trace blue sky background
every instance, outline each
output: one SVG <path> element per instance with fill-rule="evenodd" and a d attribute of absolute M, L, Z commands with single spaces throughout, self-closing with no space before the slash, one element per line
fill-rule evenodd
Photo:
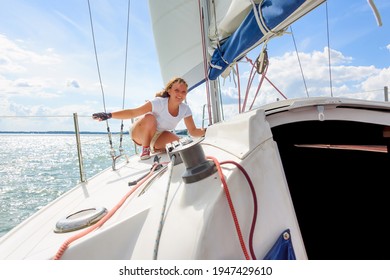
<path fill-rule="evenodd" d="M 91 119 L 90 114 L 104 110 L 103 99 L 100 87 L 93 46 L 87 0 L 50 1 L 44 0 L 0 0 L 0 131 L 37 130 L 73 130 L 72 114 L 76 112 L 80 117 L 80 130 L 105 131 L 106 126 Z M 384 24 L 380 28 L 366 0 L 329 0 L 328 4 L 333 92 L 334 96 L 345 96 L 375 100 L 383 100 L 383 86 L 389 86 L 390 76 L 390 2 L 386 0 L 375 0 Z M 90 0 L 107 112 L 122 109 L 127 15 L 127 0 Z M 132 0 L 131 7 L 127 76 L 124 107 L 140 106 L 147 99 L 151 99 L 163 86 L 154 45 L 147 0 Z M 324 4 L 292 26 L 310 96 L 330 95 L 329 84 L 327 24 L 326 19 L 326 7 Z M 306 97 L 291 34 L 271 40 L 268 47 L 270 62 L 268 77 L 289 98 Z M 190 103 L 196 121 L 199 126 L 202 107 L 206 100 L 204 89 L 200 88 L 189 94 L 189 98 L 196 96 Z M 231 86 L 222 93 L 226 105 L 225 114 L 229 116 L 237 112 L 237 107 L 229 104 L 237 101 L 237 90 L 227 78 L 226 84 Z M 258 99 L 259 104 L 273 101 L 280 97 L 268 84 Z M 112 131 L 119 131 L 120 121 L 111 120 Z M 124 126 L 129 126 L 129 120 Z M 243 77 L 248 76 L 241 72 Z"/>

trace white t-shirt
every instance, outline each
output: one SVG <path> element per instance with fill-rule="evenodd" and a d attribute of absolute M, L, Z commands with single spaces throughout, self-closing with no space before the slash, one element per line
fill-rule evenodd
<path fill-rule="evenodd" d="M 152 107 L 152 114 L 156 117 L 157 123 L 157 131 L 166 131 L 173 130 L 182 119 L 192 115 L 192 112 L 190 108 L 187 104 L 183 103 L 179 104 L 179 114 L 175 117 L 170 114 L 168 110 L 168 102 L 169 98 L 157 97 L 151 101 Z"/>

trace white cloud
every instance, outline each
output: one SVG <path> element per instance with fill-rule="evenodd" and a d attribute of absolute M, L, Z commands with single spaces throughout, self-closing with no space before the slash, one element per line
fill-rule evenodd
<path fill-rule="evenodd" d="M 335 50 L 330 51 L 331 57 L 332 94 L 330 88 L 328 51 L 325 47 L 322 51 L 315 51 L 308 53 L 298 53 L 301 63 L 309 96 L 341 96 L 371 100 L 383 100 L 383 87 L 387 85 L 390 78 L 390 68 L 379 69 L 374 66 L 352 66 L 353 58 L 346 56 L 340 52 Z M 267 78 L 274 84 L 276 88 L 289 98 L 305 97 L 307 96 L 301 71 L 295 53 L 287 52 L 283 56 L 270 58 L 270 63 L 267 74 Z M 268 81 L 264 81 L 255 103 L 254 108 L 277 100 L 285 99 Z M 238 97 L 238 91 L 232 83 L 229 88 L 223 91 L 224 100 L 230 100 L 229 103 L 234 99 L 236 104 Z M 260 77 L 256 77 L 249 94 L 246 108 L 248 109 L 256 92 L 257 83 L 259 82 Z M 224 109 L 226 115 L 232 114 L 238 112 L 238 108 L 235 104 L 233 107 L 228 107 Z M 241 80 L 241 96 L 243 101 L 247 80 Z M 247 66 L 247 73 L 240 72 L 242 77 L 247 77 L 250 70 Z"/>
<path fill-rule="evenodd" d="M 50 52 L 46 54 L 40 54 L 30 51 L 26 50 L 14 42 L 10 40 L 4 35 L 0 34 L 0 73 L 12 73 L 25 72 L 30 64 L 39 65 L 46 65 L 55 64 L 60 62 L 59 56 L 54 53 Z"/>
<path fill-rule="evenodd" d="M 41 54 L 27 50 L 22 46 L 24 42 L 18 41 L 12 41 L 5 36 L 0 34 L 0 79 L 2 82 L 0 85 L 1 92 L 12 95 L 36 96 L 37 92 L 42 92 L 44 88 L 49 88 L 58 85 L 58 81 L 50 77 L 55 76 L 55 71 L 51 71 L 57 68 L 61 60 L 57 54 L 50 50 Z"/>
<path fill-rule="evenodd" d="M 78 82 L 79 81 L 73 80 L 68 80 L 67 85 L 68 87 L 79 88 L 80 88 L 80 86 Z"/>
<path fill-rule="evenodd" d="M 79 54 L 72 54 L 66 57 L 60 57 L 53 48 L 47 48 L 40 53 L 29 51 L 23 41 L 13 41 L 0 34 L 0 92 L 4 93 L 1 102 L 2 115 L 39 116 L 51 116 L 62 115 L 71 116 L 74 111 L 83 116 L 80 121 L 80 126 L 84 126 L 84 130 L 105 130 L 105 126 L 90 120 L 91 113 L 102 110 L 101 92 L 92 53 L 88 59 Z M 389 82 L 389 69 L 379 69 L 374 66 L 354 66 L 352 57 L 347 56 L 339 51 L 331 49 L 331 55 L 333 92 L 335 96 L 343 95 L 348 97 L 374 99 L 383 100 L 383 95 L 380 89 Z M 296 54 L 292 52 L 288 52 L 281 56 L 271 57 L 267 76 L 278 89 L 289 98 L 306 97 L 306 93 Z M 322 51 L 300 52 L 299 55 L 310 96 L 330 96 L 329 82 L 328 51 L 325 47 Z M 161 84 L 161 80 L 156 78 L 153 70 L 153 74 L 129 73 L 129 79 L 125 104 L 126 108 L 140 105 L 147 99 L 152 98 L 159 88 L 155 84 Z M 114 71 L 107 71 L 107 67 L 102 67 L 102 75 L 107 106 L 107 111 L 119 110 L 122 103 L 123 77 Z M 10 123 L 0 122 L 0 131 L 7 127 L 20 129 L 25 128 L 40 130 L 48 130 L 62 125 L 72 130 L 74 125 L 66 118 L 60 121 L 56 118 L 51 117 L 41 121 L 27 119 L 21 127 L 19 121 Z M 225 82 L 228 87 L 222 91 L 223 100 L 225 104 L 224 113 L 227 119 L 238 112 L 238 104 L 230 105 L 233 101 L 237 102 L 238 92 L 233 80 L 227 78 Z M 196 124 L 200 125 L 202 121 L 203 107 L 207 100 L 207 96 L 204 87 L 200 87 L 189 94 L 189 103 L 193 112 Z M 265 80 L 254 107 L 284 98 Z M 246 108 L 250 107 L 260 78 L 256 77 L 250 90 Z M 250 69 L 246 67 L 246 71 L 240 70 L 241 76 L 241 85 L 246 87 Z M 245 89 L 241 89 L 241 97 L 245 96 Z M 373 88 L 380 91 L 372 92 Z M 140 67 L 146 66 L 139 63 Z M 112 129 L 118 130 L 119 126 Z M 390 50 L 390 44 L 386 47 Z"/>

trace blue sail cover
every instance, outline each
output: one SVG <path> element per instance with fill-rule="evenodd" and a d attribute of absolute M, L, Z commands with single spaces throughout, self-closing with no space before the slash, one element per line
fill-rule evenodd
<path fill-rule="evenodd" d="M 264 35 L 261 31 L 256 20 L 253 9 L 251 11 L 238 28 L 221 46 L 214 51 L 211 60 L 211 64 L 217 67 L 210 67 L 209 72 L 209 79 L 214 80 L 228 67 L 228 65 L 238 58 L 244 51 L 250 48 L 258 42 Z M 269 29 L 273 29 L 287 18 L 303 4 L 306 0 L 265 0 L 262 4 L 261 9 L 264 21 L 268 28 Z M 258 10 L 258 5 L 255 6 Z"/>
<path fill-rule="evenodd" d="M 281 234 L 276 242 L 271 249 L 266 255 L 263 260 L 296 260 L 296 258 L 291 239 L 290 230 L 288 229 Z"/>

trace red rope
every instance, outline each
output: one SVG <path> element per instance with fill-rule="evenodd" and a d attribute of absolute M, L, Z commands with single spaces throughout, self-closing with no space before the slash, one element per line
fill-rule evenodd
<path fill-rule="evenodd" d="M 222 182 L 225 193 L 229 206 L 232 215 L 236 230 L 242 250 L 247 260 L 250 260 L 250 257 L 244 241 L 236 213 L 234 207 L 230 194 L 227 184 L 224 178 L 224 175 L 221 168 L 220 164 L 217 160 L 216 158 L 210 156 L 206 157 L 212 160 L 213 160 L 217 168 L 218 172 L 219 175 Z"/>
<path fill-rule="evenodd" d="M 275 89 L 276 90 L 277 90 L 280 95 L 285 99 L 287 100 L 288 98 L 274 85 L 266 76 L 265 78 Z"/>
<path fill-rule="evenodd" d="M 265 76 L 268 69 L 268 65 L 267 65 L 264 72 L 261 76 L 261 79 L 259 83 L 254 97 L 250 107 L 249 110 L 251 110 L 258 95 L 260 89 L 266 76 Z"/>
<path fill-rule="evenodd" d="M 251 72 L 250 73 L 248 78 L 248 82 L 245 96 L 244 101 L 241 112 L 245 112 L 246 105 L 250 91 L 251 86 L 253 82 L 256 72 L 254 72 L 255 66 L 254 68 L 254 64 L 252 64 Z"/>
<path fill-rule="evenodd" d="M 264 79 L 266 79 L 271 85 L 271 86 L 275 88 L 275 90 L 277 90 L 280 95 L 285 99 L 289 99 L 272 83 L 264 74 L 263 77 L 264 75 Z M 253 64 L 251 65 L 254 66 L 254 64 L 252 60 L 246 57 L 247 61 L 251 63 L 249 64 Z M 267 68 L 268 70 L 268 65 Z M 261 82 L 262 84 L 262 81 Z M 252 104 L 253 106 L 253 103 Z"/>
<path fill-rule="evenodd" d="M 64 242 L 59 249 L 53 259 L 55 260 L 59 260 L 67 249 L 71 243 L 84 236 L 88 234 L 96 229 L 100 227 L 115 214 L 116 211 L 122 206 L 129 196 L 143 184 L 153 173 L 158 164 L 154 164 L 149 174 L 135 185 L 119 202 L 115 207 L 108 212 L 103 218 L 96 223 L 90 227 L 71 237 Z"/>
<path fill-rule="evenodd" d="M 248 174 L 244 168 L 239 164 L 233 161 L 225 161 L 220 163 L 221 165 L 226 164 L 233 164 L 240 169 L 241 172 L 243 173 L 247 180 L 249 184 L 252 194 L 254 206 L 252 222 L 249 239 L 249 244 L 251 255 L 253 260 L 256 260 L 256 258 L 253 247 L 253 238 L 257 217 L 257 208 L 258 210 L 257 197 L 256 192 L 253 184 Z"/>
<path fill-rule="evenodd" d="M 252 182 L 248 174 L 242 166 L 237 163 L 233 161 L 226 161 L 219 163 L 216 158 L 209 156 L 207 158 L 213 160 L 217 168 L 220 177 L 233 219 L 241 247 L 245 257 L 248 261 L 252 258 L 254 261 L 256 258 L 253 247 L 253 238 L 255 226 L 257 218 L 257 199 L 255 190 Z M 245 244 L 236 213 L 234 207 L 226 181 L 223 174 L 221 166 L 223 164 L 233 164 L 237 166 L 244 175 L 249 183 L 251 189 L 254 202 L 254 212 L 251 229 L 250 231 L 249 242 L 251 257 L 249 256 L 248 251 Z M 129 196 L 133 193 L 148 179 L 151 177 L 157 165 L 156 163 L 152 168 L 149 174 L 139 182 L 122 198 L 116 206 L 112 209 L 99 221 L 95 224 L 83 231 L 71 237 L 63 243 L 55 255 L 54 260 L 59 260 L 67 249 L 71 243 L 88 234 L 96 229 L 100 227 L 114 215 L 117 210 L 122 206 Z"/>

